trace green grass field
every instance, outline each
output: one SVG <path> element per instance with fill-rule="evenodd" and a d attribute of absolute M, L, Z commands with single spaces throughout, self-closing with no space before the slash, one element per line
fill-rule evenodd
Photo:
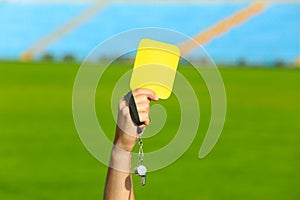
<path fill-rule="evenodd" d="M 238 68 L 220 68 L 223 77 L 227 93 L 228 108 L 225 126 L 220 139 L 211 153 L 205 159 L 199 160 L 198 154 L 210 116 L 208 94 L 202 80 L 193 74 L 192 70 L 184 67 L 181 72 L 188 75 L 191 82 L 201 101 L 201 120 L 200 130 L 192 145 L 184 155 L 169 167 L 148 174 L 147 185 L 143 187 L 139 186 L 140 179 L 134 176 L 135 194 L 137 199 L 189 199 L 193 200 L 204 199 L 252 199 L 300 199 L 300 70 L 286 69 Z M 0 199 L 6 200 L 77 199 L 102 199 L 104 185 L 107 168 L 90 155 L 82 144 L 76 131 L 72 116 L 72 93 L 73 85 L 79 64 L 28 63 L 0 62 Z M 173 137 L 168 129 L 156 136 L 145 140 L 145 147 L 149 150 L 164 146 Z M 102 91 L 108 91 L 118 77 L 129 68 L 116 66 L 109 69 L 110 77 L 103 80 Z M 108 137 L 113 138 L 114 124 L 110 116 L 102 124 L 107 132 L 113 132 Z M 97 111 L 102 112 L 101 116 L 110 115 L 111 109 L 103 109 L 102 104 L 97 106 Z M 169 107 L 168 114 L 172 115 L 172 106 L 166 101 Z M 101 101 L 107 102 L 108 96 Z"/>

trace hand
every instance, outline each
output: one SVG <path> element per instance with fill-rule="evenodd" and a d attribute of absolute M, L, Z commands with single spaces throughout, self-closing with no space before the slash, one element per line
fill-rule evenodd
<path fill-rule="evenodd" d="M 150 124 L 149 114 L 150 108 L 150 104 L 151 100 L 157 101 L 159 99 L 155 93 L 148 89 L 144 89 L 140 88 L 132 91 L 132 94 L 134 98 L 136 105 L 140 121 L 145 123 L 138 127 L 133 123 L 129 113 L 129 108 L 125 99 L 124 98 L 120 100 L 119 105 L 118 115 L 117 126 L 116 134 L 114 144 L 118 147 L 124 150 L 131 152 L 135 144 L 136 140 L 142 133 L 138 134 L 137 131 L 138 128 L 143 129 Z"/>

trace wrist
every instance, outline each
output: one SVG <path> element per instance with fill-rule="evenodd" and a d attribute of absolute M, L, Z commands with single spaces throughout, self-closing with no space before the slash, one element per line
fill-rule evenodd
<path fill-rule="evenodd" d="M 123 150 L 128 152 L 132 152 L 133 149 L 135 145 L 137 139 L 138 138 L 134 136 L 129 134 L 125 133 L 117 126 L 116 131 L 116 135 L 114 141 L 114 145 L 119 148 Z"/>
<path fill-rule="evenodd" d="M 115 145 L 114 145 L 112 149 L 110 161 L 110 163 L 109 167 L 114 169 L 118 171 L 127 172 L 125 173 L 131 172 L 131 161 L 132 153 L 128 151 L 126 151 L 122 149 Z"/>

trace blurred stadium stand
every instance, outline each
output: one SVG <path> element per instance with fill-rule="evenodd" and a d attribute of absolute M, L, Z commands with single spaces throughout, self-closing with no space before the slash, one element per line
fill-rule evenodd
<path fill-rule="evenodd" d="M 113 35 L 129 29 L 147 27 L 158 27 L 172 29 L 183 33 L 191 37 L 203 31 L 236 12 L 247 7 L 250 3 L 204 3 L 190 4 L 178 3 L 174 4 L 126 3 L 110 4 L 81 24 L 49 45 L 34 58 L 38 59 L 43 53 L 51 53 L 57 58 L 61 58 L 67 54 L 71 54 L 81 60 L 99 43 Z M 300 55 L 300 4 L 294 3 L 282 3 L 278 4 L 271 4 L 261 13 L 233 29 L 205 44 L 205 48 L 215 61 L 226 63 L 235 63 L 242 60 L 250 63 L 271 64 L 279 61 L 289 63 L 293 63 Z M 45 3 L 41 4 L 35 3 L 0 3 L 0 59 L 19 59 L 23 53 L 40 40 L 86 10 L 93 6 L 87 3 Z"/>
<path fill-rule="evenodd" d="M 88 7 L 88 5 L 82 4 L 39 4 L 5 3 L 0 3 L 0 23 L 1 27 L 0 32 L 0 58 L 5 59 L 19 59 L 20 55 L 24 51 L 28 48 L 38 40 L 43 37 L 50 32 L 59 27 L 77 15 Z"/>

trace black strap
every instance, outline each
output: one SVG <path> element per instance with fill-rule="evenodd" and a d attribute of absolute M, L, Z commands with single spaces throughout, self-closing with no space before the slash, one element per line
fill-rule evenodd
<path fill-rule="evenodd" d="M 129 99 L 129 109 L 131 118 L 135 125 L 139 126 L 144 124 L 145 123 L 140 121 L 136 105 L 133 95 L 131 93 L 131 95 Z"/>

